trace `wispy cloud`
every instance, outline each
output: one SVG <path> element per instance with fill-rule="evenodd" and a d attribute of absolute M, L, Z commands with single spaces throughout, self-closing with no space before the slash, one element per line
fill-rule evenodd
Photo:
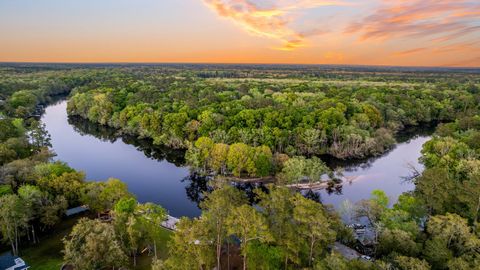
<path fill-rule="evenodd" d="M 448 41 L 469 35 L 480 30 L 480 2 L 469 0 L 399 0 L 397 1 L 385 0 L 377 10 L 370 15 L 359 21 L 350 24 L 345 33 L 360 33 L 362 40 L 373 39 L 410 38 L 429 37 L 444 41 Z"/>
<path fill-rule="evenodd" d="M 475 58 L 470 58 L 470 59 L 453 62 L 446 63 L 446 64 L 442 66 L 452 67 L 463 67 L 474 66 L 478 67 L 480 62 L 480 57 L 473 57 Z"/>
<path fill-rule="evenodd" d="M 405 56 L 423 52 L 427 51 L 431 54 L 437 54 L 455 52 L 463 52 L 463 53 L 467 52 L 476 53 L 480 52 L 479 42 L 461 42 L 459 43 L 455 43 L 447 45 L 434 46 L 430 47 L 422 47 L 406 50 L 395 52 L 393 56 Z"/>
<path fill-rule="evenodd" d="M 396 52 L 393 54 L 396 56 L 404 56 L 413 54 L 421 52 L 428 50 L 428 48 L 422 47 L 420 48 L 416 48 L 402 51 Z"/>
<path fill-rule="evenodd" d="M 230 19 L 242 28 L 252 34 L 273 39 L 280 41 L 283 45 L 275 49 L 284 50 L 293 50 L 305 46 L 307 42 L 308 37 L 325 33 L 327 31 L 319 28 L 315 29 L 295 29 L 292 25 L 295 21 L 300 11 L 326 6 L 342 6 L 348 4 L 340 0 L 280 0 L 276 1 L 256 0 L 203 0 L 211 9 L 221 16 Z"/>

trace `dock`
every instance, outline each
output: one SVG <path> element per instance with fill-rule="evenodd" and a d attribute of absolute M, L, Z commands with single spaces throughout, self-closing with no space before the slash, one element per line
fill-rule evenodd
<path fill-rule="evenodd" d="M 174 231 L 176 230 L 176 224 L 181 220 L 177 218 L 169 215 L 167 215 L 167 219 L 161 223 L 161 226 L 167 229 Z"/>

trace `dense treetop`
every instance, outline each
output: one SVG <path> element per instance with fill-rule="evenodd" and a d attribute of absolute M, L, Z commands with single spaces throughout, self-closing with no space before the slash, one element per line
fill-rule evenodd
<path fill-rule="evenodd" d="M 477 269 L 480 262 L 479 214 L 480 210 L 480 94 L 478 70 L 315 66 L 175 65 L 0 65 L 0 237 L 16 255 L 27 241 L 37 242 L 37 233 L 47 231 L 61 221 L 66 208 L 86 204 L 94 215 L 109 211 L 113 220 L 108 224 L 95 219 L 82 219 L 65 239 L 64 260 L 80 269 L 94 269 L 126 266 L 129 260 L 135 265 L 137 255 L 146 247 L 154 250 L 152 269 L 227 269 L 225 255 L 233 246 L 246 269 Z M 249 202 L 244 193 L 218 179 L 212 182 L 211 192 L 202 197 L 200 218 L 182 218 L 169 243 L 169 257 L 159 259 L 156 250 L 160 224 L 166 217 L 166 210 L 151 203 L 138 203 L 121 180 L 111 179 L 104 182 L 87 182 L 83 173 L 74 170 L 60 161 L 53 162 L 48 133 L 33 116 L 41 112 L 41 106 L 54 100 L 56 96 L 70 94 L 69 113 L 169 147 L 187 149 L 186 156 L 189 165 L 198 172 L 214 175 L 265 177 L 275 173 L 280 184 L 320 181 L 323 175 L 335 176 L 318 156 L 325 154 L 341 158 L 363 157 L 382 153 L 395 144 L 394 134 L 407 126 L 440 123 L 432 139 L 424 145 L 421 160 L 425 167 L 424 172 L 415 172 L 411 180 L 415 183 L 415 190 L 401 195 L 393 206 L 383 191 L 375 190 L 370 198 L 353 204 L 346 200 L 338 212 L 285 186 L 270 185 L 267 190 L 255 190 L 255 200 Z M 354 246 L 359 243 L 353 238 L 353 231 L 341 223 L 340 214 L 346 222 L 365 222 L 374 234 L 371 249 L 364 251 L 375 257 L 376 261 L 347 260 L 332 250 L 335 241 Z"/>

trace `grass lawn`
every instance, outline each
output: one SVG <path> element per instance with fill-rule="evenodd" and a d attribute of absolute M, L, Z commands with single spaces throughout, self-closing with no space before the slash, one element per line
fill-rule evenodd
<path fill-rule="evenodd" d="M 32 270 L 59 270 L 63 263 L 63 255 L 61 252 L 63 248 L 62 239 L 69 234 L 72 228 L 80 217 L 65 220 L 57 226 L 53 232 L 47 235 L 42 236 L 39 244 L 30 246 L 30 247 L 21 249 L 21 257 L 30 265 Z M 167 255 L 167 243 L 173 233 L 166 229 L 162 229 L 157 238 L 157 253 L 160 258 L 164 259 Z M 150 270 L 153 256 L 149 256 L 145 254 L 137 258 L 137 267 L 134 269 L 143 270 Z M 133 269 L 133 261 L 130 268 Z"/>
<path fill-rule="evenodd" d="M 31 269 L 38 270 L 59 270 L 63 263 L 63 255 L 61 252 L 63 248 L 62 238 L 69 234 L 73 226 L 79 218 L 71 218 L 65 220 L 61 223 L 49 234 L 41 237 L 39 244 L 33 245 L 21 251 L 22 258 L 31 266 Z"/>
<path fill-rule="evenodd" d="M 166 258 L 168 254 L 167 243 L 173 233 L 172 231 L 166 229 L 162 229 L 157 237 L 157 254 L 159 258 L 160 259 L 164 259 Z M 149 256 L 146 254 L 143 255 L 138 257 L 137 260 L 137 267 L 134 269 L 145 270 L 150 270 L 152 262 L 153 256 Z M 131 269 L 133 269 L 133 264 L 132 262 Z"/>

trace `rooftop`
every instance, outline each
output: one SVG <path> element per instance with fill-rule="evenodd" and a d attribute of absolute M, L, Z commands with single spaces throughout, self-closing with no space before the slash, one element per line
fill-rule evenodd
<path fill-rule="evenodd" d="M 30 267 L 24 260 L 17 256 L 14 256 L 9 253 L 5 253 L 1 255 L 0 256 L 0 269 L 5 270 L 25 270 L 30 268 Z"/>

